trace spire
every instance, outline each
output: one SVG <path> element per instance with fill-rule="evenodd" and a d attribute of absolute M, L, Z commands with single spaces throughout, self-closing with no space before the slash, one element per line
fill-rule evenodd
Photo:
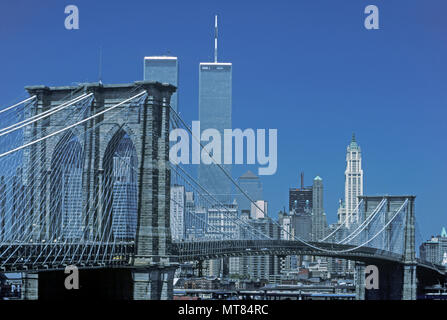
<path fill-rule="evenodd" d="M 348 148 L 353 150 L 354 149 L 359 149 L 359 147 L 356 141 L 355 132 L 354 134 L 353 132 L 351 141 L 350 143 L 348 147 Z"/>
<path fill-rule="evenodd" d="M 441 237 L 447 237 L 447 233 L 445 227 L 442 228 Z"/>
<path fill-rule="evenodd" d="M 215 31 L 214 48 L 214 62 L 217 63 L 217 52 L 218 54 L 217 48 L 218 34 L 218 30 L 217 15 L 215 15 Z"/>

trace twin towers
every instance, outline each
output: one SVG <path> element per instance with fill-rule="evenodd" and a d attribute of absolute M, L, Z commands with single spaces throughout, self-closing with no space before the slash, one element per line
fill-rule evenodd
<path fill-rule="evenodd" d="M 199 64 L 199 116 L 200 126 L 202 131 L 210 128 L 217 129 L 223 137 L 224 129 L 232 129 L 232 63 L 226 62 L 218 62 L 217 39 L 218 41 L 217 15 L 215 18 L 214 51 L 214 62 L 203 62 Z M 177 112 L 183 108 L 191 108 L 191 106 L 184 106 L 179 109 L 178 97 L 179 91 L 181 94 L 181 83 L 179 86 L 179 64 L 178 57 L 172 56 L 148 56 L 144 58 L 144 80 L 172 84 L 180 89 L 171 96 L 171 108 Z M 224 203 L 230 203 L 231 187 L 231 183 L 218 166 L 214 164 L 208 165 L 200 164 L 198 170 L 198 181 L 202 186 Z M 229 174 L 231 171 L 231 165 L 223 164 L 223 166 Z"/>

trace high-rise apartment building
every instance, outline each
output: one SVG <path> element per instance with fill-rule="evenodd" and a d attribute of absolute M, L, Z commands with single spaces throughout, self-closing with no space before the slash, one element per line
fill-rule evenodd
<path fill-rule="evenodd" d="M 177 87 L 178 87 L 178 58 L 173 56 L 148 56 L 144 58 L 144 80 L 153 81 L 157 81 L 163 83 L 169 83 Z M 171 107 L 176 111 L 178 111 L 178 89 L 171 97 Z"/>

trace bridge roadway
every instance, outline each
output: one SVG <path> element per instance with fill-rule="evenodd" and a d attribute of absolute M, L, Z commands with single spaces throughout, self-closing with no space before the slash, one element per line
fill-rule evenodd
<path fill-rule="evenodd" d="M 300 241 L 292 240 L 223 240 L 219 241 L 183 242 L 178 242 L 174 244 L 177 251 L 179 261 L 181 262 L 198 260 L 215 259 L 223 257 L 234 257 L 252 255 L 275 255 L 279 256 L 300 255 L 321 256 L 339 258 L 356 261 L 364 262 L 368 264 L 396 263 L 403 264 L 403 255 L 387 251 L 369 247 L 362 247 L 347 252 L 357 246 L 353 245 L 318 242 L 309 242 L 309 244 L 322 250 L 315 249 Z M 417 267 L 431 270 L 442 274 L 446 274 L 446 268 L 441 266 L 417 259 Z"/>
<path fill-rule="evenodd" d="M 356 246 L 343 244 L 316 242 L 310 242 L 310 244 L 323 250 L 312 248 L 300 241 L 290 240 L 210 240 L 206 241 L 191 241 L 173 242 L 171 246 L 172 260 L 178 262 L 196 261 L 226 257 L 234 257 L 264 255 L 275 255 L 279 256 L 298 255 L 323 256 L 358 261 L 370 264 L 397 263 L 404 264 L 403 256 L 396 253 L 368 247 L 363 247 L 352 250 Z M 134 242 L 126 242 L 104 243 L 96 242 L 56 243 L 0 243 L 0 272 L 35 272 L 64 269 L 68 265 L 73 264 L 82 269 L 97 268 L 131 267 L 133 262 Z M 446 275 L 446 268 L 423 261 L 417 260 L 418 267 Z"/>

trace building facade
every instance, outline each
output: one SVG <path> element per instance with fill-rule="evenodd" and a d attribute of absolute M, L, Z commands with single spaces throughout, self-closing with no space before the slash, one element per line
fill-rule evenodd
<path fill-rule="evenodd" d="M 251 203 L 251 207 L 250 216 L 252 219 L 259 219 L 266 218 L 268 215 L 268 202 L 264 200 L 256 200 L 255 203 Z"/>
<path fill-rule="evenodd" d="M 434 236 L 429 240 L 421 244 L 420 249 L 420 255 L 421 259 L 430 262 L 434 264 L 445 265 L 447 264 L 446 257 L 447 259 L 447 233 L 444 227 L 443 227 L 440 235 Z"/>
<path fill-rule="evenodd" d="M 223 139 L 225 129 L 231 129 L 232 125 L 232 63 L 200 63 L 199 70 L 199 113 L 200 129 L 202 133 L 209 128 L 217 131 Z M 231 186 L 230 181 L 215 163 L 211 162 L 210 164 L 200 164 L 198 170 L 198 177 L 199 183 L 220 201 L 226 204 L 231 202 Z M 224 169 L 231 174 L 231 166 L 227 164 L 223 164 Z M 206 142 L 203 143 L 206 149 Z"/>
<path fill-rule="evenodd" d="M 185 187 L 181 185 L 175 185 L 171 187 L 171 192 L 170 215 L 170 222 L 172 238 L 175 241 L 180 241 L 185 239 L 185 207 L 186 202 Z"/>
<path fill-rule="evenodd" d="M 240 186 L 249 196 L 253 201 L 255 201 L 263 199 L 263 191 L 262 184 L 258 176 L 249 170 L 244 174 L 238 178 L 238 182 Z M 240 211 L 245 210 L 251 210 L 251 202 L 246 196 L 241 193 L 238 197 L 238 203 Z"/>
<path fill-rule="evenodd" d="M 312 218 L 312 240 L 316 241 L 324 238 L 327 228 L 327 222 L 326 215 L 324 211 L 323 202 L 323 181 L 321 177 L 318 176 L 314 178 L 312 197 L 313 195 Z"/>

